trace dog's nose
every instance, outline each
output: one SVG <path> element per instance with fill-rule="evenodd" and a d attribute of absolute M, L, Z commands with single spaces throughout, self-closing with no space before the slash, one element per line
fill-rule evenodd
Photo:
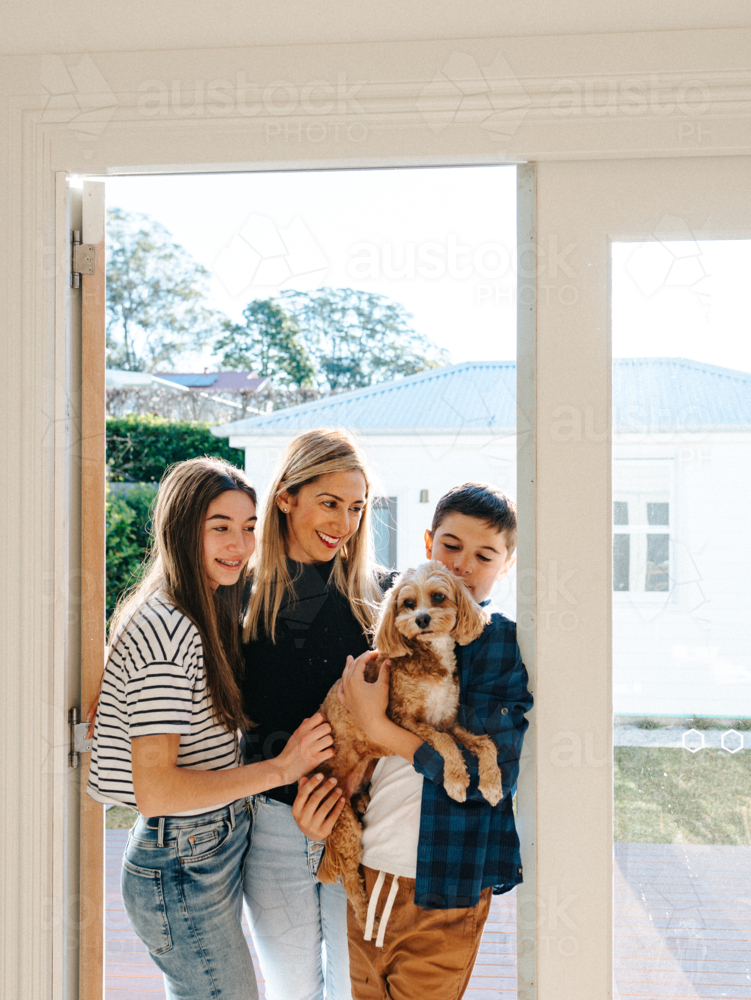
<path fill-rule="evenodd" d="M 415 620 L 419 628 L 423 629 L 427 628 L 431 621 L 430 615 L 424 614 L 419 616 Z"/>

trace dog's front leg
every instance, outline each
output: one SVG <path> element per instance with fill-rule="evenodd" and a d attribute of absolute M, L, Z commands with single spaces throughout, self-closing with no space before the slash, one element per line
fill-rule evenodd
<path fill-rule="evenodd" d="M 455 724 L 449 729 L 455 739 L 478 757 L 479 765 L 479 776 L 478 789 L 485 799 L 494 807 L 501 799 L 503 794 L 501 773 L 497 761 L 497 747 L 489 736 L 473 734 Z"/>
<path fill-rule="evenodd" d="M 448 734 L 440 732 L 427 724 L 418 722 L 412 719 L 401 717 L 397 724 L 410 731 L 425 741 L 444 758 L 444 788 L 450 797 L 459 802 L 466 802 L 466 792 L 470 780 L 463 757 L 455 742 Z"/>

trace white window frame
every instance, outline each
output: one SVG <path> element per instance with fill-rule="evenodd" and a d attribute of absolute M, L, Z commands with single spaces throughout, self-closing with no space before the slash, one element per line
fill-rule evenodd
<path fill-rule="evenodd" d="M 676 516 L 675 499 L 675 464 L 673 459 L 650 457 L 628 458 L 614 455 L 614 468 L 621 462 L 639 466 L 646 466 L 650 464 L 658 464 L 666 469 L 668 477 L 668 488 L 669 520 L 667 526 L 630 523 L 626 525 L 616 525 L 613 518 L 613 535 L 640 535 L 663 534 L 668 536 L 669 559 L 669 585 L 667 591 L 617 591 L 613 588 L 613 599 L 615 606 L 624 604 L 665 605 L 674 603 L 675 558 L 676 554 L 674 545 Z M 614 504 L 617 499 L 614 487 Z"/>
<path fill-rule="evenodd" d="M 399 498 L 395 495 L 382 495 L 374 497 L 372 506 L 373 510 L 372 517 L 374 523 L 376 519 L 375 510 L 387 510 L 389 514 L 391 523 L 386 526 L 388 534 L 389 548 L 389 564 L 386 568 L 392 570 L 396 569 L 398 562 L 399 530 Z M 375 532 L 375 522 L 373 526 Z"/>

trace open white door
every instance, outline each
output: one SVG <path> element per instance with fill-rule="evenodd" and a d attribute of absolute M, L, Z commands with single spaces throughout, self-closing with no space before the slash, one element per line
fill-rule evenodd
<path fill-rule="evenodd" d="M 81 467 L 81 705 L 84 714 L 98 693 L 104 664 L 105 636 L 105 455 L 106 445 L 105 399 L 105 183 L 88 181 L 83 184 L 81 246 L 78 250 L 81 272 Z M 89 754 L 81 754 L 80 855 L 81 928 L 80 935 L 80 1000 L 102 1000 L 104 989 L 104 827 L 103 806 L 93 801 L 86 793 L 90 760 Z"/>

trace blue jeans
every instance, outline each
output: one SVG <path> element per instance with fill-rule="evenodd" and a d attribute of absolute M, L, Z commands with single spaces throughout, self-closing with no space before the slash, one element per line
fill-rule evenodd
<path fill-rule="evenodd" d="M 323 846 L 308 840 L 296 826 L 290 806 L 263 795 L 252 796 L 253 810 L 253 835 L 244 877 L 246 911 L 266 987 L 266 1000 L 322 1000 L 325 990 L 326 1000 L 351 1000 L 347 935 L 346 896 L 341 885 L 324 885 L 317 881 L 316 874 Z M 325 970 L 321 946 L 325 944 Z"/>
<path fill-rule="evenodd" d="M 252 820 L 249 801 L 243 798 L 222 809 L 188 817 L 137 818 L 124 853 L 121 881 L 123 902 L 131 924 L 164 975 L 166 995 L 171 1000 L 257 1000 L 258 994 L 252 959 L 242 929 L 242 876 L 249 845 Z"/>

